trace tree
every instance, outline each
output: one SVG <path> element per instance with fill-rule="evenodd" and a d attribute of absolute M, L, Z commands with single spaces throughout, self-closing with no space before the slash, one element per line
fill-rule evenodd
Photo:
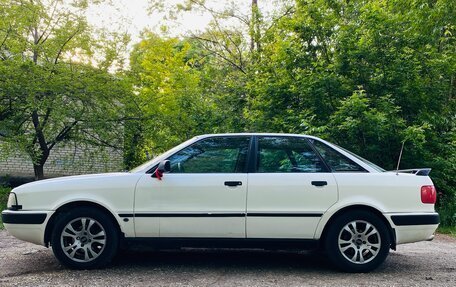
<path fill-rule="evenodd" d="M 121 45 L 107 45 L 102 51 L 93 49 L 95 41 L 110 42 L 95 37 L 87 23 L 84 14 L 89 1 L 64 1 L 60 0 L 46 1 L 1 1 L 2 17 L 0 21 L 1 32 L 0 61 L 0 100 L 2 104 L 0 110 L 0 138 L 3 144 L 9 146 L 9 150 L 27 153 L 32 160 L 36 179 L 42 179 L 44 175 L 44 165 L 53 149 L 72 140 L 97 146 L 121 147 L 122 132 L 119 126 L 123 117 L 122 106 L 125 95 L 129 94 L 129 87 L 119 76 L 107 72 L 119 60 L 118 53 L 114 52 Z"/>
<path fill-rule="evenodd" d="M 442 194 L 440 205 L 449 208 L 444 222 L 449 222 L 456 211 L 455 206 L 456 183 L 452 175 L 456 172 L 455 149 L 455 127 L 456 103 L 455 98 L 456 36 L 456 2 L 447 0 L 431 1 L 420 0 L 406 1 L 351 1 L 297 0 L 294 14 L 279 19 L 263 40 L 260 59 L 251 69 L 256 73 L 247 80 L 248 98 L 246 112 L 247 124 L 258 130 L 311 133 L 325 137 L 387 168 L 391 168 L 395 165 L 401 145 L 405 142 L 401 168 L 432 167 L 431 177 Z"/>
<path fill-rule="evenodd" d="M 213 108 L 213 101 L 203 93 L 201 86 L 201 69 L 196 67 L 202 64 L 198 60 L 198 55 L 188 40 L 181 41 L 175 38 L 162 38 L 150 32 L 145 32 L 140 42 L 136 44 L 131 54 L 131 72 L 136 93 L 129 110 L 132 117 L 137 121 L 129 126 L 126 142 L 130 144 L 130 154 L 126 164 L 130 166 L 138 163 L 146 152 L 150 154 L 157 154 L 195 135 L 206 132 L 213 121 L 209 117 Z"/>

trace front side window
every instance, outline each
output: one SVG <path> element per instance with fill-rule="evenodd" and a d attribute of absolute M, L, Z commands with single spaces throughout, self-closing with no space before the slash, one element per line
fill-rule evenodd
<path fill-rule="evenodd" d="M 365 172 L 366 170 L 348 158 L 327 145 L 317 140 L 311 139 L 309 140 L 325 161 L 330 167 L 333 172 Z"/>
<path fill-rule="evenodd" d="M 250 137 L 214 137 L 201 140 L 185 148 L 168 158 L 171 164 L 171 173 L 236 173 L 245 172 L 246 161 L 250 141 Z"/>
<path fill-rule="evenodd" d="M 303 172 L 326 172 L 327 170 L 320 158 L 311 147 L 305 138 L 281 137 L 259 137 L 258 142 L 257 173 L 280 173 Z"/>

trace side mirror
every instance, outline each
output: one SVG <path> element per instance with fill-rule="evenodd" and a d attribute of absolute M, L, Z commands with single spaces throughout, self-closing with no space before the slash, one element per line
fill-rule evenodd
<path fill-rule="evenodd" d="M 165 161 L 161 161 L 156 169 L 152 175 L 152 177 L 156 177 L 159 180 L 161 180 L 163 176 L 163 174 L 170 171 L 171 169 L 171 165 L 169 160 L 163 160 Z"/>

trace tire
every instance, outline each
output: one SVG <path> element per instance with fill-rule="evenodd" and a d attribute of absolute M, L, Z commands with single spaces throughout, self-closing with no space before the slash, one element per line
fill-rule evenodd
<path fill-rule="evenodd" d="M 55 256 L 63 265 L 73 269 L 92 269 L 104 267 L 111 262 L 117 252 L 119 243 L 119 234 L 116 225 L 106 213 L 94 208 L 86 207 L 80 207 L 59 215 L 52 232 L 51 241 L 52 249 Z"/>
<path fill-rule="evenodd" d="M 373 270 L 383 263 L 389 253 L 391 241 L 389 230 L 385 223 L 376 215 L 370 212 L 361 210 L 346 212 L 331 222 L 325 238 L 325 247 L 330 260 L 339 269 L 346 272 L 368 272 Z"/>

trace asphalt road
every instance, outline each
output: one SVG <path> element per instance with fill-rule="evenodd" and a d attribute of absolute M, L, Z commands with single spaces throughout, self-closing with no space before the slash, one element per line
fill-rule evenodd
<path fill-rule="evenodd" d="M 398 251 L 392 251 L 383 265 L 375 271 L 367 274 L 346 274 L 334 270 L 323 255 L 313 252 L 288 252 L 252 250 L 203 250 L 189 249 L 177 251 L 161 251 L 145 250 L 139 246 L 122 253 L 118 257 L 110 267 L 102 270 L 82 271 L 69 270 L 61 266 L 53 256 L 50 249 L 16 240 L 3 230 L 0 234 L 0 286 L 211 286 L 389 286 L 456 286 L 456 239 L 443 235 L 438 235 L 434 241 L 417 243 L 398 246 Z"/>

